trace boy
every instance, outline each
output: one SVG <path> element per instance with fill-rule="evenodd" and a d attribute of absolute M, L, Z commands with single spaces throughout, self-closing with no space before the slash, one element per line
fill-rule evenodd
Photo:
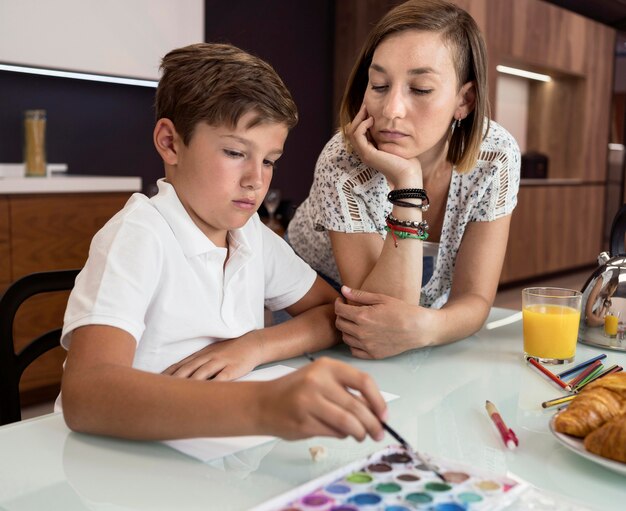
<path fill-rule="evenodd" d="M 93 239 L 86 264 L 68 301 L 61 343 L 68 351 L 62 384 L 63 411 L 68 427 L 77 431 L 147 440 L 207 436 L 268 434 L 290 439 L 319 435 L 381 438 L 386 406 L 373 381 L 365 374 L 341 362 L 323 359 L 272 382 L 228 382 L 267 362 L 326 348 L 339 341 L 334 325 L 333 302 L 337 294 L 277 236 L 261 223 L 256 212 L 263 200 L 288 132 L 297 123 L 297 112 L 291 96 L 271 66 L 233 46 L 202 43 L 175 50 L 165 56 L 156 97 L 157 120 L 153 136 L 155 147 L 164 161 L 165 179 L 158 181 L 159 193 L 151 199 L 136 193 Z M 295 319 L 263 329 L 264 305 L 273 310 L 285 308 Z M 346 387 L 361 391 L 362 399 L 355 397 Z"/>

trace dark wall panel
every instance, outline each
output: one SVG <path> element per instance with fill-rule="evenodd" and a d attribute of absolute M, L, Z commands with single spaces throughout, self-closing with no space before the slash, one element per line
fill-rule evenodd
<path fill-rule="evenodd" d="M 23 131 L 22 122 L 24 109 L 42 108 L 47 111 L 46 145 L 48 161 L 52 163 L 68 163 L 70 174 L 93 175 L 116 175 L 141 176 L 147 192 L 155 180 L 163 175 L 163 166 L 152 144 L 151 135 L 154 122 L 153 101 L 155 89 L 4 72 L 0 72 L 0 163 L 22 162 Z"/>
<path fill-rule="evenodd" d="M 283 195 L 297 204 L 305 198 L 311 185 L 315 162 L 320 151 L 333 132 L 332 93 L 332 61 L 334 25 L 334 0 L 265 0 L 261 1 L 239 0 L 207 0 L 206 5 L 206 40 L 213 42 L 228 42 L 257 55 L 272 64 L 290 90 L 299 109 L 300 121 L 290 134 L 274 178 L 274 185 L 283 191 Z"/>

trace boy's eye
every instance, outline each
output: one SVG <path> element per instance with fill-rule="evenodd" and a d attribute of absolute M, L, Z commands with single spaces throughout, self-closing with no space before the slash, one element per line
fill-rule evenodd
<path fill-rule="evenodd" d="M 244 154 L 238 151 L 231 150 L 229 149 L 224 149 L 224 153 L 228 156 L 232 158 L 240 158 L 244 157 Z"/>
<path fill-rule="evenodd" d="M 275 170 L 277 167 L 277 162 L 269 160 L 264 160 L 263 163 L 266 166 L 268 166 Z"/>

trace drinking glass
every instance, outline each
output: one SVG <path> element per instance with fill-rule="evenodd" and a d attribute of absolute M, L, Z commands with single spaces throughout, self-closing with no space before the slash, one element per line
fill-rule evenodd
<path fill-rule="evenodd" d="M 264 200 L 264 205 L 268 213 L 269 218 L 268 221 L 268 226 L 272 228 L 278 223 L 275 219 L 275 214 L 278 207 L 280 203 L 281 198 L 281 194 L 279 189 L 274 188 L 270 188 L 267 193 Z"/>
<path fill-rule="evenodd" d="M 604 336 L 611 338 L 616 338 L 618 333 L 620 315 L 621 313 L 620 311 L 614 312 L 611 310 L 609 310 L 604 317 Z"/>
<path fill-rule="evenodd" d="M 24 113 L 24 152 L 25 176 L 46 176 L 47 167 L 46 156 L 46 144 L 45 140 L 46 130 L 46 110 L 36 109 L 38 110 L 26 110 Z"/>
<path fill-rule="evenodd" d="M 548 364 L 560 364 L 573 361 L 575 354 L 579 328 L 582 294 L 578 291 L 563 288 L 545 287 L 524 288 L 522 295 L 524 354 L 537 359 L 540 362 Z"/>

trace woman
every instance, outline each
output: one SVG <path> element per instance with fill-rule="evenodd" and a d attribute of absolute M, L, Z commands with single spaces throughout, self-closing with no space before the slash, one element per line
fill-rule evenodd
<path fill-rule="evenodd" d="M 511 214 L 516 204 L 520 161 L 518 144 L 506 130 L 488 119 L 487 65 L 485 45 L 475 21 L 461 8 L 442 0 L 410 0 L 387 13 L 371 31 L 351 72 L 339 112 L 342 130 L 329 141 L 319 157 L 309 197 L 300 205 L 288 229 L 288 238 L 297 253 L 328 278 L 344 285 L 341 290 L 348 303 L 336 302 L 337 325 L 355 357 L 382 358 L 412 349 L 451 342 L 471 335 L 482 326 L 493 302 L 505 253 Z M 425 238 L 437 244 L 434 272 L 422 279 Z"/>

